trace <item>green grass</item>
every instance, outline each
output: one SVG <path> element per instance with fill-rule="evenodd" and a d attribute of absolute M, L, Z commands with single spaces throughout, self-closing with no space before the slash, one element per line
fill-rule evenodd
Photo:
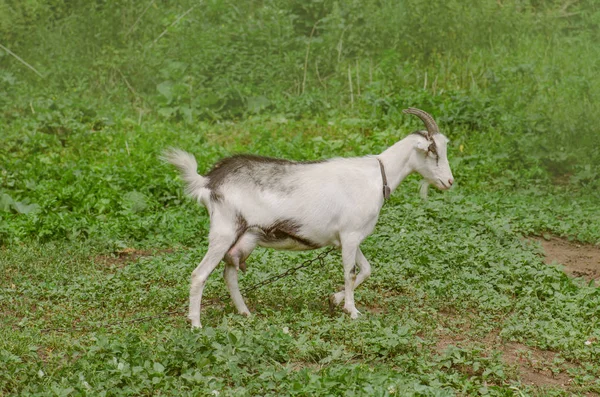
<path fill-rule="evenodd" d="M 330 316 L 326 298 L 343 284 L 339 254 L 328 256 L 322 269 L 316 265 L 246 296 L 254 316 L 249 319 L 236 315 L 229 301 L 203 308 L 203 331 L 191 331 L 185 317 L 189 274 L 205 253 L 208 222 L 205 210 L 182 196 L 182 187 L 174 171 L 156 158 L 162 148 L 172 144 L 197 153 L 202 171 L 220 156 L 242 150 L 297 159 L 377 153 L 405 133 L 394 129 L 362 132 L 360 128 L 302 122 L 279 123 L 263 120 L 217 126 L 204 125 L 193 131 L 181 126 L 151 122 L 140 125 L 122 119 L 98 132 L 84 131 L 70 135 L 64 147 L 53 134 L 12 135 L 4 155 L 10 165 L 4 179 L 12 200 L 35 208 L 20 214 L 14 205 L 3 212 L 3 228 L 1 309 L 3 320 L 0 342 L 0 390 L 7 394 L 209 394 L 214 390 L 224 395 L 288 394 L 429 395 L 477 394 L 510 395 L 516 390 L 528 394 L 600 392 L 599 344 L 585 345 L 584 341 L 599 339 L 600 291 L 543 264 L 538 248 L 522 240 L 523 235 L 550 233 L 589 242 L 600 242 L 597 201 L 584 187 L 529 185 L 516 176 L 486 178 L 498 165 L 485 161 L 487 142 L 465 141 L 462 153 L 457 142 L 449 150 L 458 186 L 447 193 L 432 191 L 427 202 L 418 198 L 418 177 L 409 178 L 385 206 L 375 232 L 365 241 L 363 250 L 373 265 L 374 275 L 356 294 L 362 317 L 354 322 L 339 310 Z M 556 352 L 560 364 L 554 369 L 575 379 L 567 391 L 556 388 L 540 390 L 520 383 L 518 371 L 501 360 L 498 346 L 485 346 L 484 337 L 497 333 L 501 341 L 517 341 L 533 348 Z M 291 254 L 259 249 L 249 260 L 249 271 L 240 278 L 245 287 L 313 257 L 314 253 Z M 209 299 L 226 293 L 219 269 L 210 279 L 205 296 Z M 441 350 L 436 347 L 445 333 L 465 336 L 470 343 Z M 146 255 L 129 260 L 108 259 L 128 246 L 143 250 Z M 142 322 L 103 327 L 107 323 L 159 314 L 167 311 L 181 312 Z M 471 324 L 467 330 L 448 325 L 448 313 Z M 76 326 L 90 329 L 63 332 L 41 330 Z"/>
<path fill-rule="evenodd" d="M 597 2 L 519 1 L 478 2 L 412 0 L 401 2 L 266 1 L 74 2 L 35 0 L 24 2 L 0 2 L 0 42 L 43 74 L 42 79 L 5 50 L 0 55 L 0 395 L 416 395 L 600 395 L 600 289 L 544 263 L 540 248 L 526 237 L 555 235 L 584 244 L 600 244 L 599 150 L 598 7 Z M 190 273 L 206 251 L 208 223 L 207 211 L 183 195 L 183 187 L 174 170 L 157 160 L 162 150 L 172 145 L 195 153 L 202 173 L 221 157 L 241 152 L 303 160 L 376 154 L 422 125 L 399 111 L 411 105 L 431 111 L 450 140 L 449 155 L 457 186 L 447 192 L 431 191 L 427 202 L 418 197 L 419 178 L 411 175 L 384 206 L 378 225 L 362 247 L 373 268 L 373 276 L 356 291 L 358 309 L 364 314 L 354 322 L 339 310 L 329 313 L 328 296 L 343 284 L 339 254 L 245 296 L 253 317 L 237 316 L 229 299 L 203 307 L 203 330 L 192 332 L 185 317 Z M 239 283 L 246 287 L 316 256 L 316 252 L 288 253 L 257 249 Z M 227 293 L 219 269 L 210 277 L 205 296 L 207 300 Z M 526 383 L 524 369 L 544 374 L 546 382 Z M 525 352 L 511 362 L 507 346 L 519 346 Z"/>

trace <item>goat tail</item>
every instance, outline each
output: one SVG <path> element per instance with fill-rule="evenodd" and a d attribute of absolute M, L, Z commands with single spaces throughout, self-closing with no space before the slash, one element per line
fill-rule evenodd
<path fill-rule="evenodd" d="M 206 190 L 205 185 L 208 179 L 197 172 L 197 162 L 194 156 L 191 154 L 182 150 L 174 148 L 170 148 L 165 150 L 160 158 L 161 160 L 169 163 L 175 166 L 179 169 L 182 178 L 186 183 L 186 193 L 200 200 L 203 198 L 203 194 Z"/>

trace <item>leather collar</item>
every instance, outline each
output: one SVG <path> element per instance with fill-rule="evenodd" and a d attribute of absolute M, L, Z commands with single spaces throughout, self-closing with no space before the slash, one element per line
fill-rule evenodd
<path fill-rule="evenodd" d="M 388 187 L 387 179 L 384 166 L 382 162 L 378 157 L 377 160 L 379 164 L 383 183 L 383 194 L 384 200 L 388 200 L 390 196 L 391 192 L 391 190 L 389 186 Z"/>

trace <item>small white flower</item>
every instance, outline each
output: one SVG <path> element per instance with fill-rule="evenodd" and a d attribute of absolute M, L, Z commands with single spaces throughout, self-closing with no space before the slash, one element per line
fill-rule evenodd
<path fill-rule="evenodd" d="M 212 390 L 211 394 L 215 396 L 219 396 L 220 394 L 221 393 L 217 390 Z"/>
<path fill-rule="evenodd" d="M 583 343 L 587 346 L 590 346 L 592 343 L 592 341 L 588 340 L 587 340 Z"/>
<path fill-rule="evenodd" d="M 285 334 L 289 334 L 289 329 L 286 325 L 286 327 L 283 327 L 283 333 Z"/>
<path fill-rule="evenodd" d="M 37 375 L 41 378 L 46 374 L 40 369 L 37 374 L 39 374 Z"/>
<path fill-rule="evenodd" d="M 389 387 L 388 385 L 388 393 L 391 394 L 395 394 L 396 392 L 397 391 L 395 386 L 394 385 L 390 385 Z"/>

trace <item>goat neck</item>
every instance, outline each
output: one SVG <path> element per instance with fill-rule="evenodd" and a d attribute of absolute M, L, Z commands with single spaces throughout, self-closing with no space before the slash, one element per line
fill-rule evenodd
<path fill-rule="evenodd" d="M 415 154 L 414 145 L 414 136 L 408 136 L 387 149 L 384 152 L 377 156 L 383 164 L 388 181 L 388 184 L 392 192 L 396 189 L 401 182 L 410 174 L 415 171 L 412 158 Z"/>

